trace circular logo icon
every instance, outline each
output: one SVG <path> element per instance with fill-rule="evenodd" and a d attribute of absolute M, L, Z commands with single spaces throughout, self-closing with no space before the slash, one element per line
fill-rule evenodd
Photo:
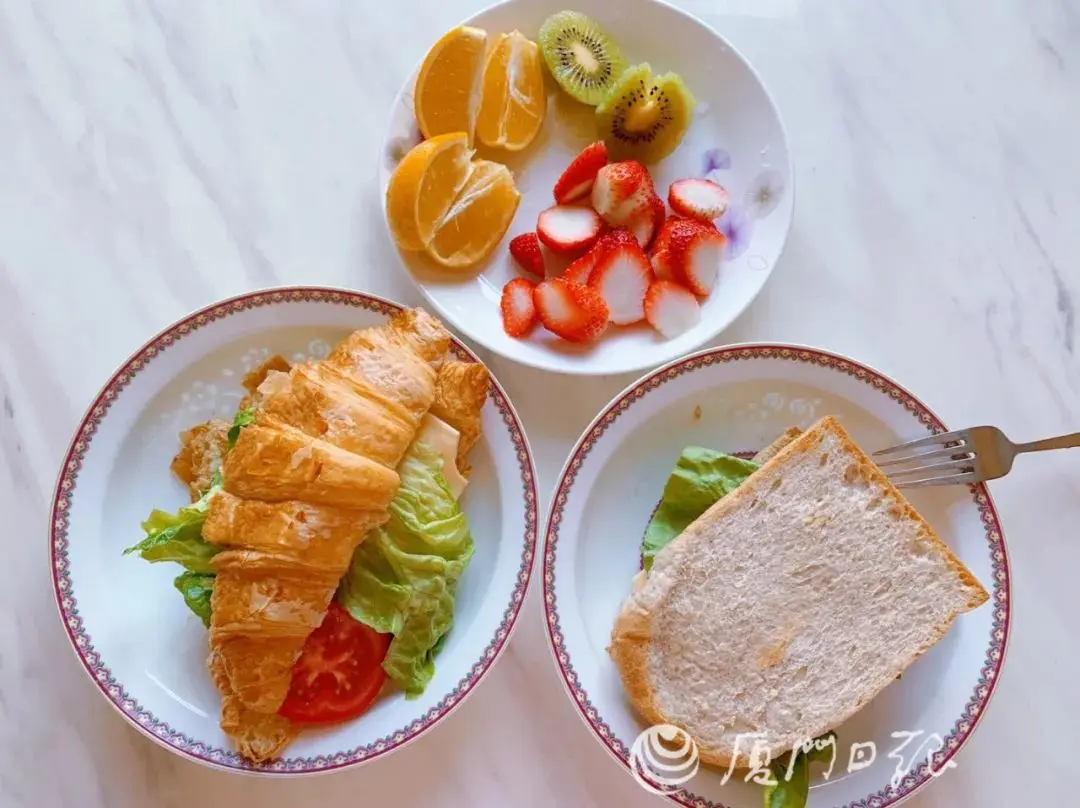
<path fill-rule="evenodd" d="M 650 792 L 663 795 L 677 790 L 697 774 L 699 766 L 699 752 L 696 744 L 689 734 L 677 727 L 669 724 L 662 724 L 649 727 L 637 736 L 630 751 L 629 762 L 632 774 L 641 786 Z"/>

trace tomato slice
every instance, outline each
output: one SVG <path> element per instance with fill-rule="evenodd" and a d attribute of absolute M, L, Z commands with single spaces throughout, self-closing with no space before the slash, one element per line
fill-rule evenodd
<path fill-rule="evenodd" d="M 297 723 L 310 724 L 325 724 L 349 720 L 362 714 L 376 697 L 383 685 L 386 675 L 381 665 L 393 635 L 379 633 L 351 617 L 343 607 L 333 600 L 321 625 L 308 637 L 301 654 L 293 668 L 290 688 L 279 714 Z"/>

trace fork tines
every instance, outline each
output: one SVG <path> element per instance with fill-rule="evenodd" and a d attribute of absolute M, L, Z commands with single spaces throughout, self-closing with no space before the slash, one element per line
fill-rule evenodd
<path fill-rule="evenodd" d="M 967 430 L 960 430 L 926 437 L 874 452 L 873 457 L 890 457 L 877 463 L 897 486 L 906 488 L 969 483 L 976 481 L 977 459 L 969 444 Z"/>

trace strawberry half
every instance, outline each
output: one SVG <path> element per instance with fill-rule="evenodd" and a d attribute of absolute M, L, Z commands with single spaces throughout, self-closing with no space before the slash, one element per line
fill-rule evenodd
<path fill-rule="evenodd" d="M 726 239 L 714 226 L 694 219 L 678 219 L 668 234 L 668 259 L 674 280 L 699 296 L 707 296 L 715 285 Z"/>
<path fill-rule="evenodd" d="M 563 273 L 561 277 L 565 280 L 583 285 L 587 285 L 592 270 L 596 262 L 599 252 L 599 246 L 605 237 L 601 237 L 595 246 L 586 253 L 572 262 Z"/>
<path fill-rule="evenodd" d="M 655 190 L 651 176 L 645 166 L 639 162 L 630 160 L 608 164 L 600 169 L 593 185 L 591 198 L 593 207 L 610 226 L 626 226 L 639 211 L 648 208 L 651 197 L 655 195 Z"/>
<path fill-rule="evenodd" d="M 514 237 L 509 244 L 509 251 L 522 270 L 543 280 L 546 274 L 544 261 L 537 235 L 530 231 Z"/>
<path fill-rule="evenodd" d="M 647 248 L 662 227 L 666 218 L 666 209 L 663 201 L 654 193 L 649 199 L 646 207 L 633 215 L 627 225 L 636 238 L 641 248 Z"/>
<path fill-rule="evenodd" d="M 638 322 L 644 318 L 643 300 L 646 292 L 653 279 L 652 268 L 646 255 L 634 237 L 629 234 L 625 237 L 608 238 L 597 248 L 598 256 L 589 278 L 589 285 L 599 293 L 607 305 L 611 322 L 618 325 L 625 325 Z"/>
<path fill-rule="evenodd" d="M 652 244 L 651 261 L 655 275 L 658 279 L 673 280 L 674 278 L 670 258 L 670 236 L 673 230 L 677 228 L 682 220 L 676 217 L 669 217 L 663 223 Z"/>
<path fill-rule="evenodd" d="M 587 197 L 592 189 L 598 171 L 606 165 L 608 160 L 607 148 L 603 141 L 598 141 L 585 148 L 571 163 L 559 178 L 554 187 L 554 198 L 557 204 L 565 204 Z"/>
<path fill-rule="evenodd" d="M 668 202 L 673 211 L 688 217 L 710 222 L 722 216 L 727 210 L 729 203 L 729 194 L 722 186 L 708 179 L 690 178 L 675 181 L 669 188 Z"/>
<path fill-rule="evenodd" d="M 588 342 L 596 339 L 607 329 L 609 316 L 608 306 L 597 292 L 585 285 L 570 282 L 562 278 L 552 278 L 538 285 L 532 294 L 540 321 L 551 332 L 569 341 L 576 342 Z"/>
<path fill-rule="evenodd" d="M 524 278 L 514 278 L 503 288 L 500 304 L 504 331 L 511 337 L 518 338 L 525 336 L 531 332 L 538 322 L 538 316 L 534 300 L 534 283 Z"/>
<path fill-rule="evenodd" d="M 693 293 L 676 283 L 665 280 L 656 280 L 649 287 L 644 298 L 645 319 L 663 336 L 670 339 L 678 336 L 695 326 L 700 320 L 700 305 Z"/>
<path fill-rule="evenodd" d="M 565 254 L 575 254 L 591 247 L 600 235 L 603 224 L 596 212 L 590 208 L 564 205 L 557 205 L 540 212 L 537 223 L 537 233 L 540 241 L 554 252 Z"/>

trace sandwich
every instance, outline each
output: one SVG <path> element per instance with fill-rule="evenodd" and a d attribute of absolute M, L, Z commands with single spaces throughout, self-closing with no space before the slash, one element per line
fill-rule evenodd
<path fill-rule="evenodd" d="M 394 315 L 385 325 L 358 330 L 339 343 L 325 359 L 293 365 L 276 356 L 244 377 L 247 393 L 232 422 L 213 420 L 184 432 L 171 470 L 188 488 L 193 502 L 174 514 L 156 510 L 144 524 L 145 538 L 129 550 L 152 562 L 173 561 L 186 568 L 174 583 L 189 607 L 208 628 L 208 671 L 222 698 L 221 725 L 243 757 L 257 764 L 275 757 L 308 725 L 348 720 L 365 711 L 385 685 L 413 698 L 423 692 L 434 673 L 434 659 L 452 627 L 457 584 L 474 551 L 468 523 L 457 502 L 469 480 L 468 452 L 481 436 L 481 414 L 490 381 L 484 366 L 451 358 L 449 334 L 438 320 L 418 309 Z M 329 672 L 327 647 L 344 668 Z"/>
<path fill-rule="evenodd" d="M 749 734 L 762 739 L 769 760 L 777 760 L 836 728 L 878 694 L 944 636 L 958 616 L 987 602 L 986 590 L 833 417 L 825 417 L 803 433 L 793 428 L 751 461 L 694 448 L 683 453 L 646 534 L 643 550 L 645 564 L 615 621 L 608 650 L 635 711 L 650 724 L 672 724 L 694 738 L 702 762 L 727 769 L 751 767 Z"/>

